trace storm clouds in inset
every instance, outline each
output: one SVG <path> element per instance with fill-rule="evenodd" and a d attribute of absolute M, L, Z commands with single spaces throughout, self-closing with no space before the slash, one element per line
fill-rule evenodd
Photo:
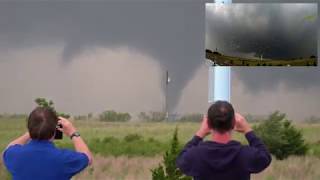
<path fill-rule="evenodd" d="M 217 50 L 224 54 L 243 57 L 259 57 L 275 59 L 288 59 L 304 57 L 317 56 L 317 11 L 318 5 L 314 3 L 264 3 L 257 4 L 253 3 L 249 4 L 233 4 L 223 5 L 208 3 L 206 5 L 206 49 Z"/>

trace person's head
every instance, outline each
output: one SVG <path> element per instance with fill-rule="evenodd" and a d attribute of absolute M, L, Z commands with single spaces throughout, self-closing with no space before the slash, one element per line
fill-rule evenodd
<path fill-rule="evenodd" d="M 217 101 L 209 107 L 208 112 L 208 126 L 215 131 L 219 133 L 224 133 L 229 131 L 233 129 L 235 124 L 235 114 L 234 110 L 232 106 L 229 102 L 225 101 Z"/>
<path fill-rule="evenodd" d="M 53 138 L 54 137 L 58 121 L 58 117 L 57 117 L 56 113 L 49 108 L 42 107 L 38 107 L 32 111 L 29 116 L 27 122 L 27 126 L 31 139 L 36 140 L 49 140 Z"/>

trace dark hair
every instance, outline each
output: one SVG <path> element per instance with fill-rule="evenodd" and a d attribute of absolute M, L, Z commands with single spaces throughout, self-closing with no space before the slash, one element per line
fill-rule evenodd
<path fill-rule="evenodd" d="M 49 108 L 41 107 L 37 107 L 37 108 L 33 110 L 30 114 L 28 118 L 27 127 L 31 138 L 35 140 L 48 140 L 54 136 L 55 134 L 57 124 L 58 120 L 56 113 Z"/>
<path fill-rule="evenodd" d="M 235 123 L 234 122 L 234 116 L 235 116 L 233 107 L 232 106 L 229 102 L 225 101 L 217 101 L 213 104 L 212 104 L 208 110 L 208 126 L 212 129 L 218 131 L 219 133 L 223 133 L 233 129 Z"/>

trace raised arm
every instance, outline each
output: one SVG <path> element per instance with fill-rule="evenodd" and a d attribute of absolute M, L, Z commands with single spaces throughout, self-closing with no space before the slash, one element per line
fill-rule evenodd
<path fill-rule="evenodd" d="M 248 159 L 248 171 L 252 173 L 258 173 L 268 167 L 271 162 L 272 159 L 271 156 L 266 147 L 259 138 L 255 135 L 253 131 L 251 131 L 245 134 L 247 140 L 248 140 L 250 147 L 252 147 L 251 153 L 252 155 L 250 159 Z"/>
<path fill-rule="evenodd" d="M 30 139 L 30 136 L 28 132 L 26 132 L 26 133 L 16 139 L 12 141 L 8 144 L 7 148 L 13 145 L 18 145 L 16 144 L 22 145 L 26 144 Z"/>
<path fill-rule="evenodd" d="M 75 150 L 78 152 L 86 154 L 89 160 L 89 164 L 93 163 L 92 162 L 92 154 L 88 147 L 84 141 L 80 136 L 74 136 L 77 131 L 76 130 L 76 129 L 70 121 L 62 117 L 59 117 L 59 119 L 58 123 L 62 125 L 62 128 L 59 128 L 60 132 L 61 131 L 69 137 L 73 136 L 72 138 L 72 142 L 73 142 Z"/>
<path fill-rule="evenodd" d="M 183 150 L 182 150 L 177 158 L 176 163 L 177 167 L 185 174 L 190 176 L 194 176 L 194 174 L 192 171 L 192 160 L 194 155 L 191 152 L 190 154 L 190 149 L 195 146 L 196 146 L 201 142 L 203 138 L 209 134 L 210 134 L 210 128 L 208 127 L 207 118 L 206 116 L 205 116 L 202 121 L 201 125 L 199 129 L 196 133 L 194 137 L 186 144 Z"/>
<path fill-rule="evenodd" d="M 244 134 L 249 143 L 250 147 L 250 152 L 249 157 L 251 157 L 247 160 L 248 164 L 248 168 L 247 166 L 248 171 L 252 173 L 256 173 L 260 172 L 266 168 L 267 167 L 268 167 L 271 162 L 271 156 L 266 147 L 260 139 L 255 135 L 250 126 L 247 122 L 244 117 L 237 113 L 236 112 L 236 117 L 235 115 L 236 121 L 235 130 Z"/>

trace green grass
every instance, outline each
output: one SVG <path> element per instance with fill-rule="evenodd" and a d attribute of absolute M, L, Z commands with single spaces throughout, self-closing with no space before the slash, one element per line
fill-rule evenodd
<path fill-rule="evenodd" d="M 117 156 L 121 155 L 138 156 L 142 155 L 147 156 L 151 156 L 162 153 L 167 149 L 169 141 L 176 126 L 179 128 L 179 140 L 181 144 L 186 143 L 194 134 L 199 127 L 199 123 L 145 123 L 141 122 L 125 123 L 111 123 L 95 121 L 74 121 L 75 125 L 80 133 L 94 153 L 104 155 L 112 155 Z M 27 131 L 24 119 L 0 119 L 0 150 L 2 151 L 10 141 Z M 310 153 L 320 157 L 320 137 L 318 133 L 320 129 L 320 124 L 295 124 L 303 133 L 305 139 L 311 148 Z M 63 140 L 59 140 L 55 141 L 56 145 L 63 148 L 72 148 L 71 140 L 68 137 L 64 137 Z M 244 143 L 246 143 L 244 136 L 238 133 L 234 133 L 234 138 Z"/>
<path fill-rule="evenodd" d="M 163 152 L 170 146 L 167 142 L 161 142 L 152 138 L 146 139 L 140 135 L 136 134 L 130 134 L 122 139 L 116 138 L 111 136 L 107 136 L 103 138 L 93 138 L 88 141 L 88 145 L 90 149 L 94 154 L 98 154 L 104 156 L 118 156 L 125 155 L 130 157 L 133 156 L 154 156 Z M 59 147 L 72 149 L 73 145 L 69 142 L 66 143 L 57 141 L 56 144 Z"/>

